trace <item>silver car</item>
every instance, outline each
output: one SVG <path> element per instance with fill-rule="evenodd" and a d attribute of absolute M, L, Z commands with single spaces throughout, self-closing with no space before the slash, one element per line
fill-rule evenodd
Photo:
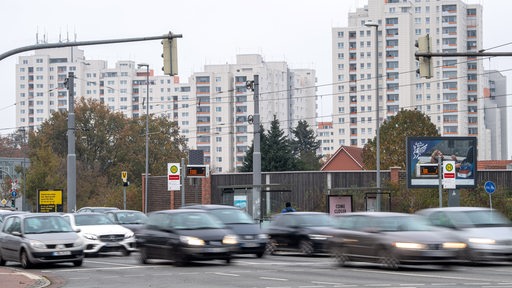
<path fill-rule="evenodd" d="M 462 257 L 466 260 L 473 262 L 492 261 L 512 261 L 512 222 L 499 212 L 488 208 L 478 207 L 444 207 L 442 208 L 431 208 L 418 211 L 417 214 L 423 215 L 427 217 L 433 225 L 449 228 L 467 242 L 468 248 Z"/>
<path fill-rule="evenodd" d="M 61 216 L 56 214 L 40 213 L 26 213 L 24 214 L 16 214 L 6 217 L 0 233 L 0 266 L 6 265 L 6 261 L 19 262 L 23 268 L 29 268 L 35 264 L 70 262 L 77 266 L 81 266 L 83 261 L 84 253 L 84 242 L 80 236 L 74 231 L 66 220 Z"/>

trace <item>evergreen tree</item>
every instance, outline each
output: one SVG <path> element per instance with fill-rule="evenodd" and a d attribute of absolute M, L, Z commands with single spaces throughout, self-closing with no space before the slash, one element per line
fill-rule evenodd
<path fill-rule="evenodd" d="M 316 136 L 313 129 L 309 126 L 308 122 L 304 120 L 300 120 L 298 123 L 296 128 L 291 130 L 295 138 L 291 142 L 292 149 L 297 158 L 297 166 L 298 170 L 305 171 L 319 170 L 321 166 L 320 162 L 321 156 L 317 156 L 317 151 L 320 147 L 320 141 L 316 140 Z"/>

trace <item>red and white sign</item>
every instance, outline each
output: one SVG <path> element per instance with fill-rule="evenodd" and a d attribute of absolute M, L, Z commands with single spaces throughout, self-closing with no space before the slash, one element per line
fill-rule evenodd
<path fill-rule="evenodd" d="M 456 174 L 455 161 L 443 161 L 443 188 L 448 189 L 456 189 L 455 178 L 456 180 Z"/>
<path fill-rule="evenodd" d="M 180 184 L 180 178 L 181 180 L 180 173 L 180 164 L 178 163 L 169 163 L 167 164 L 168 178 L 168 191 L 173 191 L 180 190 L 181 185 Z"/>

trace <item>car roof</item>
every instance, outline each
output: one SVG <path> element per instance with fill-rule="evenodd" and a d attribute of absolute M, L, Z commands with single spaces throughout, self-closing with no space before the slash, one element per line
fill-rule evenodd
<path fill-rule="evenodd" d="M 456 212 L 475 211 L 489 211 L 492 209 L 485 207 L 438 207 L 436 208 L 428 208 L 417 211 L 418 212 L 433 212 L 437 211 Z"/>
<path fill-rule="evenodd" d="M 191 205 L 185 206 L 179 209 L 202 209 L 206 210 L 225 209 L 229 209 L 240 210 L 240 208 L 234 206 L 217 204 L 193 204 L 195 205 Z"/>
<path fill-rule="evenodd" d="M 172 214 L 185 213 L 189 213 L 193 212 L 196 213 L 206 213 L 208 212 L 200 209 L 195 209 L 181 208 L 179 209 L 162 210 L 156 211 L 152 211 L 151 214 Z"/>
<path fill-rule="evenodd" d="M 383 212 L 371 211 L 368 211 L 364 212 L 352 212 L 335 215 L 334 217 L 339 217 L 355 215 L 361 215 L 373 217 L 379 217 L 406 216 L 413 216 L 413 214 L 404 213 L 396 212 Z"/>
<path fill-rule="evenodd" d="M 118 210 L 113 210 L 105 211 L 105 213 L 135 213 L 133 212 L 137 213 L 141 213 L 145 214 L 141 211 L 137 210 L 127 210 L 129 209 L 125 210 L 117 209 Z M 96 213 L 98 212 L 93 212 Z"/>

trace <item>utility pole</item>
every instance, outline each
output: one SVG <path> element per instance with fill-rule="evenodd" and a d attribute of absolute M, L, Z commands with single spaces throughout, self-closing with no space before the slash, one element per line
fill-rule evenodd
<path fill-rule="evenodd" d="M 261 164 L 260 139 L 260 131 L 259 98 L 259 75 L 254 75 L 254 79 L 252 82 L 248 82 L 247 86 L 254 91 L 254 110 L 253 121 L 254 137 L 253 142 L 254 146 L 253 153 L 253 190 L 252 201 L 253 219 L 261 221 Z"/>
<path fill-rule="evenodd" d="M 69 72 L 65 84 L 68 90 L 68 131 L 67 135 L 68 141 L 67 169 L 67 212 L 72 213 L 76 211 L 76 165 L 75 142 L 75 124 L 74 101 L 74 72 Z"/>

